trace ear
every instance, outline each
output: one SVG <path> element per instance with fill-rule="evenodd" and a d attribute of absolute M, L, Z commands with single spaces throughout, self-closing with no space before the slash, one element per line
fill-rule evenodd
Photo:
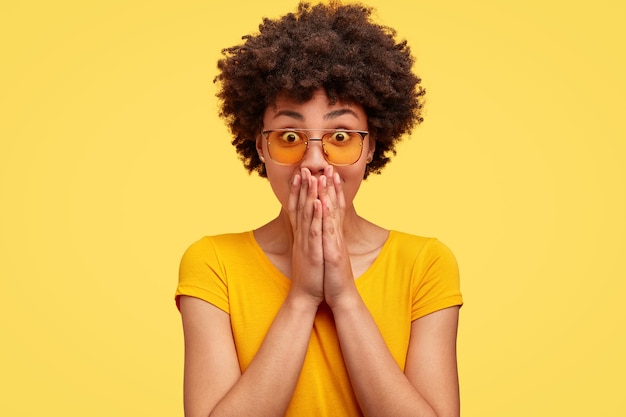
<path fill-rule="evenodd" d="M 369 142 L 369 148 L 367 154 L 366 162 L 369 163 L 373 160 L 373 156 L 375 151 L 376 146 L 376 142 L 375 139 L 370 139 Z"/>
<path fill-rule="evenodd" d="M 262 134 L 258 134 L 256 140 L 256 150 L 260 159 L 262 163 L 265 163 L 265 160 L 263 148 L 263 139 Z"/>

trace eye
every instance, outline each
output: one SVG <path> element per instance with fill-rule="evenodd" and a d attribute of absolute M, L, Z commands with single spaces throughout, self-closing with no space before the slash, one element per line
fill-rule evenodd
<path fill-rule="evenodd" d="M 336 131 L 331 134 L 329 138 L 329 141 L 335 144 L 339 144 L 344 145 L 348 143 L 352 139 L 352 135 L 348 132 L 342 131 Z"/>
<path fill-rule="evenodd" d="M 297 144 L 302 143 L 304 139 L 300 133 L 293 131 L 285 131 L 287 132 L 282 132 L 280 135 L 281 142 L 283 142 L 286 144 Z"/>

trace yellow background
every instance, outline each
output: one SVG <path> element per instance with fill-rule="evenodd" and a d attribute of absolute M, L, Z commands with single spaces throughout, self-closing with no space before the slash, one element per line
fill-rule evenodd
<path fill-rule="evenodd" d="M 248 175 L 238 162 L 217 112 L 212 81 L 220 49 L 239 42 L 240 36 L 255 30 L 262 16 L 275 16 L 294 9 L 296 1 L 60 1 L 5 2 L 0 8 L 0 273 L 2 296 L 0 303 L 0 416 L 182 416 L 182 331 L 173 299 L 178 263 L 184 248 L 203 235 L 254 228 L 277 213 L 278 207 L 265 181 Z M 465 300 L 458 334 L 463 416 L 614 416 L 626 414 L 625 310 L 622 305 L 626 286 L 626 130 L 623 122 L 626 92 L 624 53 L 624 8 L 621 1 L 423 1 L 375 0 L 379 20 L 396 28 L 411 44 L 428 93 L 426 119 L 381 176 L 366 181 L 356 203 L 361 214 L 384 226 L 440 238 L 454 250 L 461 264 Z"/>

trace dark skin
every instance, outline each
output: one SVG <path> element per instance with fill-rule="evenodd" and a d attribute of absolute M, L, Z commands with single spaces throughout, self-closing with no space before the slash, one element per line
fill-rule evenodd
<path fill-rule="evenodd" d="M 181 297 L 180 303 L 185 334 L 185 407 L 187 417 L 213 415 L 264 416 L 283 415 L 288 406 L 302 367 L 317 309 L 324 305 L 332 311 L 341 349 L 353 388 L 364 414 L 374 416 L 459 416 L 458 380 L 456 366 L 456 334 L 458 319 L 458 307 L 444 309 L 413 321 L 405 371 L 397 366 L 368 310 L 358 292 L 354 280 L 368 268 L 377 256 L 389 232 L 359 216 L 353 205 L 368 159 L 373 153 L 373 143 L 365 141 L 361 157 L 354 165 L 334 167 L 325 160 L 319 141 L 311 145 L 300 163 L 292 166 L 279 165 L 268 156 L 266 141 L 259 135 L 256 148 L 265 162 L 270 184 L 282 208 L 277 218 L 255 230 L 255 238 L 273 264 L 291 279 L 291 287 L 256 356 L 244 373 L 240 372 L 228 315 L 210 304 L 190 297 Z M 293 128 L 367 130 L 367 118 L 361 106 L 340 102 L 330 103 L 324 91 L 320 89 L 309 101 L 302 103 L 283 97 L 266 109 L 263 122 L 266 129 Z"/>

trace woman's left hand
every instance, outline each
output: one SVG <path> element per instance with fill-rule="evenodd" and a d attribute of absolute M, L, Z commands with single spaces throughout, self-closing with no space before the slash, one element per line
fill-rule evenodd
<path fill-rule="evenodd" d="M 343 234 L 343 223 L 345 216 L 346 205 L 341 182 L 339 174 L 335 173 L 333 167 L 329 166 L 325 170 L 324 175 L 320 177 L 318 190 L 320 200 L 322 204 L 322 240 L 324 264 L 324 297 L 326 302 L 331 308 L 346 296 L 355 295 L 356 289 L 348 249 Z"/>

